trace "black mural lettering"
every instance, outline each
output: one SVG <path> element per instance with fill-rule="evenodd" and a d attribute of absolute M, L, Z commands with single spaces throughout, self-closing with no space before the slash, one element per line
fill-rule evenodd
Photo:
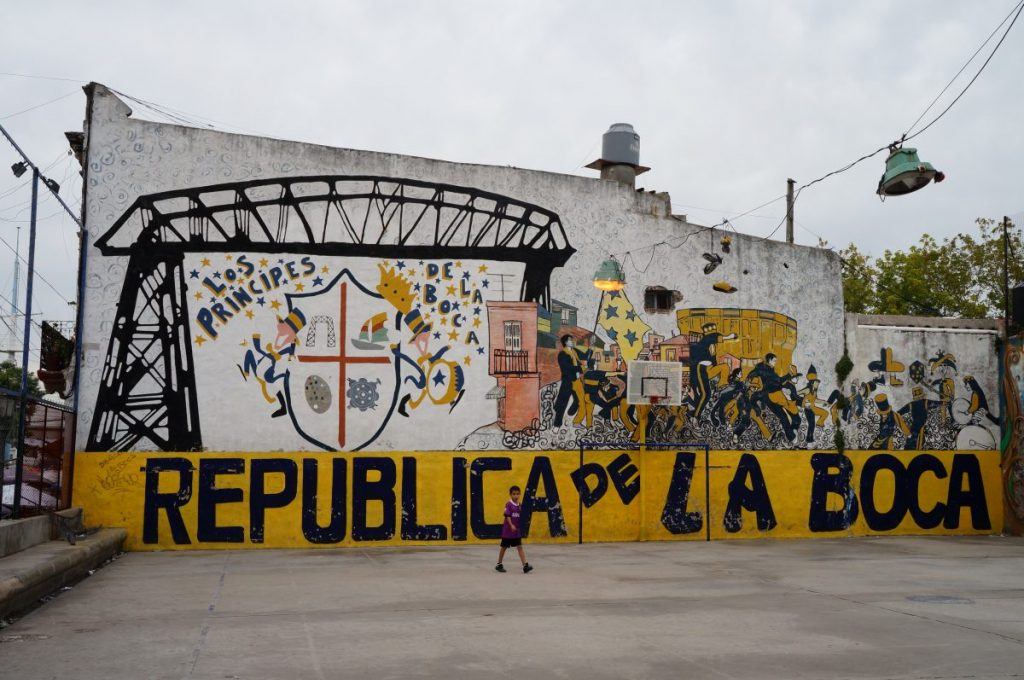
<path fill-rule="evenodd" d="M 395 462 L 389 458 L 376 458 L 358 457 L 353 459 L 352 504 L 352 536 L 355 541 L 378 541 L 391 539 L 395 536 L 396 508 L 395 487 L 397 476 Z M 380 525 L 372 527 L 367 526 L 367 504 L 371 501 L 380 501 L 383 506 L 383 517 Z M 372 469 L 380 474 L 380 479 L 372 482 L 368 480 L 368 473 Z"/>
<path fill-rule="evenodd" d="M 191 540 L 179 509 L 190 501 L 192 494 L 192 465 L 186 458 L 149 458 L 146 463 L 146 473 L 143 526 L 143 543 L 154 544 L 159 543 L 159 510 L 166 510 L 172 538 L 175 544 L 190 544 Z M 179 477 L 177 489 L 173 492 L 159 493 L 159 476 L 160 472 L 177 472 Z"/>
<path fill-rule="evenodd" d="M 307 541 L 317 544 L 339 543 L 345 538 L 346 508 L 347 462 L 344 458 L 332 458 L 333 467 L 330 500 L 330 520 L 327 526 L 320 526 L 317 519 L 318 460 L 313 458 L 305 458 L 303 464 L 302 530 Z"/>
<path fill-rule="evenodd" d="M 607 467 L 610 478 L 624 504 L 628 506 L 639 493 L 641 482 L 638 469 L 633 463 L 628 454 L 623 453 L 612 461 Z"/>
<path fill-rule="evenodd" d="M 757 528 L 761 531 L 769 531 L 777 526 L 777 522 L 760 465 L 757 458 L 752 454 L 744 453 L 739 460 L 736 471 L 728 487 L 729 499 L 723 518 L 723 524 L 726 532 L 735 533 L 742 529 L 743 521 L 742 510 L 756 513 Z M 750 486 L 746 486 L 749 478 Z"/>
<path fill-rule="evenodd" d="M 811 492 L 811 499 L 808 526 L 812 532 L 826 532 L 847 530 L 855 521 L 859 511 L 856 495 L 850 483 L 853 471 L 853 465 L 849 458 L 842 454 L 834 453 L 814 453 L 811 458 L 811 463 L 814 473 Z M 839 510 L 828 510 L 827 500 L 830 493 L 840 496 L 843 500 L 843 508 Z"/>
<path fill-rule="evenodd" d="M 426 541 L 442 541 L 447 539 L 447 528 L 443 525 L 438 524 L 428 525 L 418 525 L 416 487 L 416 458 L 411 457 L 403 457 L 402 477 L 402 489 L 401 508 L 402 512 L 401 527 L 401 536 L 403 540 Z"/>
<path fill-rule="evenodd" d="M 667 530 L 673 534 L 688 534 L 700 531 L 703 526 L 703 515 L 700 511 L 687 512 L 688 499 L 694 470 L 695 454 L 691 452 L 677 452 L 665 505 L 662 512 L 661 521 Z"/>
<path fill-rule="evenodd" d="M 599 463 L 585 463 L 579 468 L 571 473 L 570 476 L 580 496 L 581 501 L 585 507 L 591 507 L 603 497 L 608 488 L 608 477 L 604 469 Z M 591 476 L 596 478 L 592 489 L 586 479 Z"/>
<path fill-rule="evenodd" d="M 890 454 L 878 454 L 868 457 L 863 466 L 860 477 L 860 502 L 865 521 L 870 529 L 877 531 L 890 531 L 897 528 L 907 513 L 909 500 L 907 472 L 900 460 Z M 874 492 L 878 471 L 887 470 L 893 474 L 895 488 L 891 507 L 885 512 L 880 511 L 875 504 Z"/>
<path fill-rule="evenodd" d="M 467 541 L 468 519 L 468 512 L 467 505 L 468 501 L 467 488 L 467 459 L 455 456 L 452 461 L 452 485 L 451 508 L 451 535 L 453 541 Z"/>
<path fill-rule="evenodd" d="M 473 460 L 470 469 L 470 526 L 475 537 L 479 539 L 493 539 L 500 538 L 502 529 L 502 522 L 490 524 L 485 521 L 485 505 L 483 477 L 486 471 L 510 471 L 512 467 L 511 459 L 507 457 L 481 457 Z"/>
<path fill-rule="evenodd" d="M 270 459 L 255 459 L 251 460 L 249 501 L 250 511 L 250 542 L 255 543 L 262 543 L 264 539 L 265 515 L 268 508 L 284 508 L 296 498 L 298 473 L 295 461 L 282 458 L 272 458 Z M 275 493 L 266 493 L 266 474 L 281 474 L 284 478 L 283 490 Z"/>
<path fill-rule="evenodd" d="M 947 511 L 943 526 L 948 529 L 958 528 L 960 521 L 960 509 L 967 506 L 970 510 L 972 528 L 978 530 L 987 530 L 991 528 L 982 476 L 977 456 L 973 454 L 955 454 L 951 465 L 949 493 L 947 499 Z M 968 488 L 964 489 L 965 478 Z"/>
<path fill-rule="evenodd" d="M 925 511 L 920 505 L 920 483 L 922 475 L 926 472 L 931 472 L 938 479 L 946 479 L 947 471 L 939 459 L 931 454 L 922 454 L 914 457 L 907 467 L 908 504 L 910 513 L 917 526 L 923 529 L 932 529 L 938 526 L 944 520 L 946 513 L 946 504 L 938 501 L 932 509 Z"/>
<path fill-rule="evenodd" d="M 528 538 L 533 512 L 545 512 L 548 517 L 549 532 L 552 537 L 568 536 L 568 532 L 550 459 L 546 456 L 536 456 L 533 461 L 523 496 L 520 524 L 523 536 Z M 538 496 L 538 484 L 542 484 L 545 496 Z"/>
<path fill-rule="evenodd" d="M 237 475 L 245 472 L 245 461 L 240 458 L 213 458 L 199 460 L 198 502 L 198 517 L 197 540 L 203 542 L 244 543 L 244 529 L 240 526 L 218 526 L 216 516 L 217 505 L 221 504 L 242 502 L 244 494 L 242 488 L 216 488 L 216 475 Z"/>

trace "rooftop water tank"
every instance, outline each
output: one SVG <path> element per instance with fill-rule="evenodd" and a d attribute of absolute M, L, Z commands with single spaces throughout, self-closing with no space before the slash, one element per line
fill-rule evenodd
<path fill-rule="evenodd" d="M 640 138 L 630 123 L 614 123 L 603 136 L 601 159 L 607 162 L 639 165 L 639 154 Z"/>

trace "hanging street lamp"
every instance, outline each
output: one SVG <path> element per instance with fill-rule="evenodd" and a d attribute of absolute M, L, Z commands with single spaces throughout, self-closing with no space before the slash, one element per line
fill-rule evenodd
<path fill-rule="evenodd" d="M 924 187 L 933 180 L 937 183 L 945 179 L 944 173 L 938 171 L 929 163 L 920 161 L 916 149 L 899 147 L 890 145 L 890 154 L 886 161 L 886 169 L 879 182 L 877 194 L 883 197 L 903 195 L 916 191 Z"/>
<path fill-rule="evenodd" d="M 612 257 L 603 261 L 593 277 L 593 285 L 600 290 L 605 291 L 619 291 L 623 289 L 625 285 L 625 275 L 622 267 L 618 260 Z"/>

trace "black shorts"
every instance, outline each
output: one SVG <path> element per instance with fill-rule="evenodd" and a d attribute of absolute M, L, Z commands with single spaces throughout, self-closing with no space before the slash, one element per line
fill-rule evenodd
<path fill-rule="evenodd" d="M 501 548 L 519 547 L 522 543 L 522 538 L 501 538 Z"/>

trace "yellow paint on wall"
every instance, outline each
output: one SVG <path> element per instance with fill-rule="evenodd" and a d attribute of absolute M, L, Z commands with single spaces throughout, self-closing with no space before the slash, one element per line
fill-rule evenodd
<path fill-rule="evenodd" d="M 283 453 L 79 453 L 75 461 L 74 502 L 84 507 L 89 525 L 120 526 L 128 531 L 127 549 L 301 548 L 364 545 L 497 544 L 481 526 L 501 524 L 509 486 L 516 484 L 539 499 L 559 498 L 550 511 L 538 510 L 531 515 L 529 543 L 574 542 L 583 541 L 686 540 L 768 537 L 777 538 L 925 534 L 929 535 L 1001 533 L 999 457 L 996 451 L 891 452 L 847 451 L 851 490 L 858 501 L 855 518 L 844 495 L 820 491 L 829 480 L 815 480 L 814 462 L 837 460 L 835 454 L 806 451 L 710 451 L 696 450 L 592 451 L 577 451 L 537 452 L 522 451 L 337 454 Z M 768 522 L 763 501 L 760 508 L 765 528 L 759 528 L 757 508 L 742 508 L 742 499 L 755 497 L 754 468 L 759 471 L 774 521 Z M 812 527 L 811 510 L 815 487 L 830 517 L 853 520 L 837 528 Z M 343 502 L 331 509 L 335 468 L 345 473 Z M 365 482 L 356 493 L 356 464 L 367 469 Z M 356 537 L 356 514 L 361 511 L 368 534 Z M 956 488 L 960 490 L 960 511 L 942 511 L 944 504 L 957 503 Z M 177 541 L 172 533 L 172 514 L 180 512 Z M 818 477 L 839 475 L 839 468 L 821 468 Z M 582 485 L 590 505 L 582 508 L 577 483 Z M 217 465 L 242 471 L 211 474 Z M 344 536 L 323 530 L 334 522 Z M 263 503 L 259 503 L 257 475 L 262 481 Z M 150 536 L 144 535 L 148 506 Z M 403 528 L 422 532 L 403 537 Z M 381 467 L 394 479 L 382 479 Z M 890 529 L 877 527 L 898 520 Z M 748 475 L 736 475 L 743 464 Z M 735 512 L 726 517 L 732 499 Z M 315 489 L 309 473 L 316 472 Z"/>

